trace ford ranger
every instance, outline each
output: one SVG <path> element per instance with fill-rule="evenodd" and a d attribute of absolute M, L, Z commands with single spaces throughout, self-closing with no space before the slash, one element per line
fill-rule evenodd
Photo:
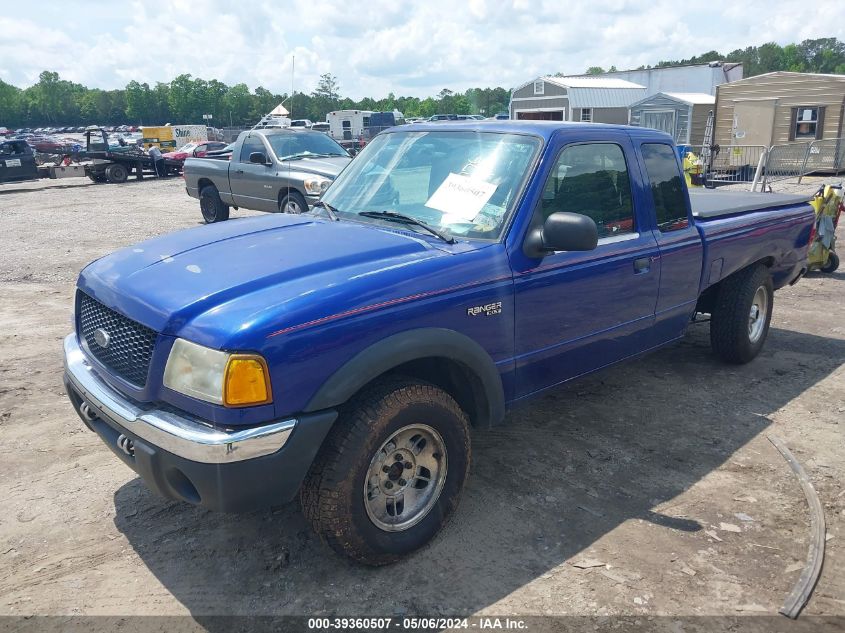
<path fill-rule="evenodd" d="M 234 145 L 230 160 L 186 158 L 183 169 L 187 193 L 200 201 L 201 212 L 206 224 L 228 220 L 231 207 L 273 212 L 301 213 L 306 212 L 351 159 L 347 151 L 326 135 L 318 132 L 277 128 L 246 131 L 241 133 Z"/>
<path fill-rule="evenodd" d="M 804 272 L 814 213 L 803 197 L 706 191 L 689 197 L 672 138 L 654 130 L 606 125 L 492 121 L 408 125 L 381 133 L 344 170 L 307 214 L 279 214 L 199 227 L 152 239 L 95 261 L 82 271 L 77 282 L 74 332 L 64 340 L 66 393 L 83 421 L 159 495 L 214 509 L 234 512 L 287 502 L 299 494 L 304 514 L 327 545 L 365 564 L 387 564 L 425 545 L 455 511 L 470 466 L 470 427 L 502 423 L 507 409 L 557 385 L 679 340 L 696 314 L 709 314 L 712 351 L 729 363 L 747 363 L 756 357 L 767 338 L 775 290 L 797 281 Z"/>

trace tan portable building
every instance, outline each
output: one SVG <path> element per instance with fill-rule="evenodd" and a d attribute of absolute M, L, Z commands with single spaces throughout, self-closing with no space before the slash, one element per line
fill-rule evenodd
<path fill-rule="evenodd" d="M 795 142 L 842 138 L 843 110 L 845 106 L 845 75 L 786 72 L 779 71 L 751 77 L 717 86 L 714 142 L 722 146 L 737 145 L 777 145 Z"/>

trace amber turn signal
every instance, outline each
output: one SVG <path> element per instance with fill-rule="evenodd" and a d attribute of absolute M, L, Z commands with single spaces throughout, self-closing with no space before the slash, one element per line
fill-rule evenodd
<path fill-rule="evenodd" d="M 223 401 L 225 406 L 235 407 L 264 404 L 272 401 L 269 373 L 266 362 L 262 357 L 254 355 L 236 355 L 230 356 L 225 370 Z"/>

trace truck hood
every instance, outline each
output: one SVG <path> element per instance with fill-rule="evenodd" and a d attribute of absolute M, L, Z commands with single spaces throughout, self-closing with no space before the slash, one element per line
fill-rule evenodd
<path fill-rule="evenodd" d="M 469 247 L 456 245 L 445 250 L 416 236 L 351 222 L 332 222 L 308 216 L 274 214 L 193 228 L 150 240 L 118 251 L 94 262 L 82 271 L 78 284 L 81 289 L 104 304 L 157 331 L 173 335 L 182 335 L 201 314 L 204 332 L 191 338 L 198 341 L 223 345 L 240 331 L 268 327 L 276 327 L 285 320 L 286 306 L 300 305 L 311 292 L 337 297 L 354 279 L 369 279 L 380 270 L 393 270 L 447 255 L 448 251 Z M 235 303 L 239 309 L 246 305 L 261 315 L 234 310 Z"/>
<path fill-rule="evenodd" d="M 335 156 L 337 157 L 313 158 L 305 158 L 283 162 L 279 163 L 278 172 L 282 174 L 289 169 L 293 172 L 308 173 L 328 177 L 333 179 L 351 162 L 351 158 L 344 156 Z"/>

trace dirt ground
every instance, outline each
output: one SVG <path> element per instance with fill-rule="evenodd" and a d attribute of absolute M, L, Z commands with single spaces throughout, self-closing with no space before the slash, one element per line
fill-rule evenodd
<path fill-rule="evenodd" d="M 379 570 L 354 565 L 334 555 L 314 538 L 296 503 L 243 516 L 218 514 L 156 497 L 76 418 L 62 387 L 61 339 L 71 330 L 70 314 L 75 278 L 85 263 L 121 247 L 160 233 L 201 225 L 197 201 L 186 197 L 181 180 L 105 185 L 68 181 L 0 186 L 0 337 L 3 353 L 0 377 L 0 615 L 192 615 L 201 626 L 214 614 L 468 615 L 472 614 L 686 616 L 775 614 L 798 577 L 808 549 L 809 513 L 797 480 L 766 436 L 781 437 L 805 467 L 822 501 L 827 521 L 827 550 L 821 579 L 803 615 L 845 616 L 845 316 L 845 272 L 812 275 L 776 295 L 772 330 L 762 355 L 746 367 L 725 366 L 710 355 L 707 324 L 694 325 L 683 343 L 560 389 L 510 414 L 504 427 L 473 432 L 474 462 L 468 486 L 455 518 L 432 545 L 403 563 Z"/>

